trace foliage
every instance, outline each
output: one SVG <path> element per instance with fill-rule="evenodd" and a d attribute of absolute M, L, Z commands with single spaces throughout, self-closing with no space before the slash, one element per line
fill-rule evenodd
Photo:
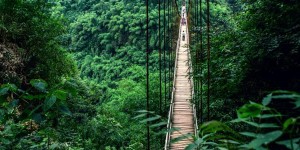
<path fill-rule="evenodd" d="M 0 41 L 1 45 L 1 50 L 0 55 L 5 58 L 11 56 L 16 62 L 7 65 L 2 68 L 0 74 L 2 77 L 0 83 L 13 81 L 16 83 L 23 83 L 35 78 L 42 78 L 52 85 L 53 84 L 59 82 L 64 77 L 69 77 L 75 74 L 76 69 L 73 61 L 66 51 L 61 46 L 57 38 L 64 30 L 60 19 L 51 16 L 50 9 L 52 5 L 48 2 L 36 0 L 29 1 L 19 0 L 1 0 L 0 5 L 0 31 L 1 37 Z M 17 73 L 17 75 L 9 73 L 2 72 L 2 69 L 10 68 L 14 67 L 13 71 Z M 17 66 L 13 64 L 17 62 Z"/>
<path fill-rule="evenodd" d="M 241 107 L 237 110 L 237 114 L 238 118 L 230 122 L 234 124 L 243 123 L 249 125 L 249 130 L 239 132 L 235 131 L 225 124 L 221 122 L 215 121 L 207 122 L 201 125 L 199 137 L 196 138 L 195 142 L 187 147 L 187 149 L 191 149 L 197 147 L 204 149 L 211 149 L 215 148 L 222 149 L 272 149 L 276 148 L 283 149 L 299 149 L 300 135 L 299 131 L 300 127 L 300 115 L 299 117 L 300 108 L 298 104 L 300 101 L 300 95 L 297 93 L 285 91 L 275 91 L 267 96 L 263 99 L 261 104 L 250 102 L 250 104 L 246 104 Z M 271 107 L 276 104 L 281 102 L 279 101 L 284 101 L 293 105 L 293 111 L 298 112 L 296 116 L 287 113 L 282 112 L 282 109 L 276 109 Z"/>
<path fill-rule="evenodd" d="M 146 12 L 145 1 L 131 0 L 63 0 L 0 0 L 0 137 L 0 149 L 146 149 L 146 126 L 150 124 L 151 142 L 151 149 L 159 149 L 163 146 L 162 138 L 166 131 L 162 130 L 165 124 L 171 80 L 160 75 L 159 70 L 158 33 L 158 1 L 149 0 L 150 54 L 150 107 L 150 111 L 135 111 L 146 108 L 145 74 Z M 299 94 L 285 91 L 275 91 L 264 98 L 262 103 L 257 103 L 265 94 L 277 89 L 299 91 L 299 44 L 299 27 L 300 21 L 298 16 L 300 4 L 297 0 L 282 1 L 276 0 L 210 0 L 211 24 L 211 62 L 207 62 L 206 44 L 207 40 L 206 27 L 206 4 L 202 1 L 202 18 L 196 22 L 194 8 L 189 11 L 189 24 L 193 26 L 190 31 L 191 41 L 190 45 L 194 70 L 194 83 L 201 80 L 204 88 L 201 96 L 198 91 L 195 100 L 207 100 L 207 63 L 211 63 L 211 106 L 204 105 L 204 115 L 208 106 L 212 109 L 212 118 L 220 121 L 212 121 L 202 124 L 193 144 L 189 145 L 187 149 L 198 147 L 202 149 L 272 149 L 299 149 Z M 174 23 L 178 18 L 175 11 L 165 18 L 170 24 L 171 31 L 167 30 L 167 43 L 176 42 L 177 27 Z M 167 48 L 161 53 L 167 55 L 166 62 L 162 66 L 162 71 L 166 77 L 170 76 L 172 71 L 167 68 L 172 65 L 170 57 L 175 44 L 169 44 L 162 42 L 161 46 Z M 162 92 L 163 102 L 159 102 L 160 90 L 160 82 L 163 82 Z M 221 122 L 232 120 L 237 115 L 237 120 L 226 123 Z M 200 28 L 196 27 L 202 20 L 204 25 Z M 249 104 L 243 104 L 249 99 L 255 100 Z M 204 42 L 199 44 L 201 32 Z M 194 1 L 189 1 L 189 5 L 194 6 Z M 184 139 L 192 135 L 184 135 Z"/>
<path fill-rule="evenodd" d="M 1 116 L 0 120 L 1 128 L 1 137 L 2 149 L 14 148 L 18 149 L 27 147 L 46 147 L 46 145 L 50 146 L 50 143 L 55 144 L 55 143 L 44 141 L 42 140 L 49 140 L 49 136 L 54 137 L 51 134 L 56 132 L 52 130 L 57 127 L 57 117 L 63 115 L 72 115 L 68 107 L 66 101 L 69 96 L 69 92 L 63 89 L 58 88 L 54 89 L 49 89 L 47 83 L 43 80 L 30 80 L 31 88 L 25 91 L 16 87 L 14 84 L 5 84 L 1 85 L 0 92 L 1 107 L 0 108 Z"/>

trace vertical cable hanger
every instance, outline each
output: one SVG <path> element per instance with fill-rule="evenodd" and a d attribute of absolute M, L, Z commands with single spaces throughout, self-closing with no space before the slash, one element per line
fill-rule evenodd
<path fill-rule="evenodd" d="M 210 30 L 210 7 L 209 0 L 206 0 L 207 8 L 207 13 L 206 11 L 207 19 L 207 65 L 208 69 L 207 78 L 207 87 L 208 85 L 207 92 L 207 119 L 209 122 L 210 118 L 210 106 L 209 108 L 210 102 L 210 75 L 211 77 L 210 70 L 210 34 L 209 36 Z"/>
<path fill-rule="evenodd" d="M 196 44 L 197 42 L 196 47 L 196 51 L 197 55 L 196 60 L 197 64 L 196 62 L 196 69 L 197 67 L 196 74 L 197 74 L 196 77 L 196 82 L 197 90 L 196 94 L 197 94 L 196 104 L 196 108 L 197 112 L 196 116 L 200 116 L 198 115 L 199 113 L 199 50 L 198 46 L 199 36 L 199 30 L 198 32 L 199 26 L 199 24 L 198 17 L 199 19 L 198 4 L 199 6 L 198 2 L 199 4 L 198 0 L 196 0 L 196 13 L 195 11 L 196 17 Z"/>
<path fill-rule="evenodd" d="M 198 110 L 197 113 L 197 118 L 201 117 L 200 116 L 200 105 L 201 97 L 200 93 L 201 93 L 200 83 L 201 65 L 201 60 L 200 62 L 201 53 L 200 53 L 201 51 L 199 47 L 202 44 L 199 41 L 200 37 L 200 27 L 201 29 L 200 22 L 200 13 L 201 13 L 199 8 L 200 8 L 199 4 L 201 3 L 201 0 L 197 0 L 197 42 L 199 42 L 199 45 L 197 48 L 198 52 L 198 56 L 197 61 L 198 59 L 198 64 L 197 81 L 198 90 L 197 93 L 198 94 L 197 105 L 198 108 L 196 109 Z"/>
<path fill-rule="evenodd" d="M 167 82 L 166 69 L 167 65 L 166 64 L 166 0 L 164 0 L 164 18 L 163 20 L 164 24 L 163 22 L 164 26 L 164 52 L 163 56 L 164 62 L 164 94 L 165 108 L 167 108 L 167 88 L 166 90 L 167 86 Z"/>
<path fill-rule="evenodd" d="M 160 32 L 161 28 L 160 29 L 161 25 L 161 18 L 160 20 L 161 16 L 160 17 L 161 13 L 161 0 L 158 0 L 158 13 L 159 11 L 158 16 L 159 16 L 158 19 L 159 17 L 158 22 L 158 32 L 159 36 L 158 37 L 159 53 L 159 74 L 160 90 L 160 102 L 159 104 L 160 114 L 162 117 L 162 64 L 161 60 L 162 62 L 161 54 L 162 50 L 161 49 L 161 30 Z"/>
<path fill-rule="evenodd" d="M 169 90 L 168 94 L 169 96 L 169 102 L 171 99 L 171 85 L 172 87 L 171 82 L 171 39 L 172 41 L 171 36 L 171 7 L 170 3 L 171 5 L 171 0 L 168 0 L 168 34 L 169 32 L 168 39 L 168 60 L 169 58 L 168 64 L 168 68 L 169 74 L 168 72 Z"/>
<path fill-rule="evenodd" d="M 203 117 L 203 86 L 202 71 L 203 70 L 202 67 L 202 63 L 201 63 L 203 59 L 203 32 L 202 28 L 203 24 L 202 17 L 203 19 L 202 10 L 202 0 L 200 0 L 200 118 L 199 116 L 200 123 L 202 123 Z"/>
<path fill-rule="evenodd" d="M 171 29 L 170 27 L 171 33 L 171 45 L 170 43 L 171 47 L 171 51 L 169 52 L 171 52 L 170 56 L 171 54 L 170 59 L 171 57 L 170 62 L 171 62 L 170 65 L 170 70 L 171 68 L 170 73 L 171 71 L 170 77 L 171 81 L 170 79 L 171 83 L 170 96 L 172 93 L 173 86 L 174 86 L 172 81 L 173 73 L 173 65 L 174 67 L 173 62 L 173 36 L 172 27 L 172 23 L 173 21 L 171 20 Z M 170 12 L 171 19 L 172 18 L 174 12 L 173 11 L 173 5 L 174 7 L 173 2 L 173 0 L 171 0 L 170 7 L 171 14 Z"/>
<path fill-rule="evenodd" d="M 146 108 L 148 112 L 147 113 L 147 118 L 149 118 L 149 112 L 148 114 L 149 110 L 149 9 L 148 11 L 149 4 L 148 0 L 146 0 L 146 97 L 147 101 Z M 150 129 L 149 122 L 147 122 L 147 150 L 150 150 Z"/>
<path fill-rule="evenodd" d="M 198 41 L 198 21 L 197 23 L 198 15 L 197 17 L 198 13 L 197 7 L 198 3 L 197 5 L 197 0 L 195 0 L 195 6 L 194 6 L 195 11 L 194 15 L 195 13 L 195 49 L 196 57 L 195 72 L 195 82 L 194 82 L 196 89 L 195 96 L 196 94 L 195 104 L 197 112 L 198 112 L 198 88 L 199 90 L 198 85 L 198 64 L 199 64 L 198 60 L 199 56 L 197 44 L 199 43 L 197 43 Z"/>
<path fill-rule="evenodd" d="M 159 51 L 159 84 L 160 82 L 159 91 L 159 101 L 160 99 L 159 104 L 160 116 L 163 116 L 162 107 L 162 59 L 161 52 L 162 54 L 161 43 L 161 0 L 158 0 L 158 43 L 159 49 L 158 47 Z M 163 144 L 163 137 L 160 137 L 160 143 Z"/>

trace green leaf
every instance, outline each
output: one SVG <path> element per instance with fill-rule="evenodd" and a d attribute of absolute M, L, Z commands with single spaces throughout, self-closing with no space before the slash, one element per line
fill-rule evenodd
<path fill-rule="evenodd" d="M 72 116 L 72 114 L 68 107 L 64 105 L 60 105 L 62 106 L 59 106 L 59 109 L 61 113 L 69 116 Z"/>
<path fill-rule="evenodd" d="M 47 97 L 44 102 L 43 109 L 45 111 L 47 111 L 55 104 L 56 100 L 56 96 L 52 95 L 48 97 Z"/>
<path fill-rule="evenodd" d="M 258 128 L 278 128 L 279 126 L 275 124 L 271 123 L 265 123 L 259 124 L 254 122 L 248 121 L 242 121 L 250 125 L 254 126 Z"/>
<path fill-rule="evenodd" d="M 140 114 L 132 118 L 135 119 L 145 117 L 147 114 L 145 112 L 144 114 Z"/>
<path fill-rule="evenodd" d="M 296 94 L 287 94 L 283 95 L 280 95 L 272 96 L 272 98 L 277 99 L 295 99 L 295 100 L 300 98 L 300 95 Z"/>
<path fill-rule="evenodd" d="M 210 122 L 205 122 L 205 123 L 201 125 L 200 130 L 201 128 L 201 132 L 206 133 L 214 133 L 219 131 L 223 131 L 232 132 L 234 131 L 229 127 L 223 123 L 218 121 L 208 121 Z"/>
<path fill-rule="evenodd" d="M 292 139 L 281 141 L 276 142 L 277 144 L 286 146 L 288 149 L 292 149 L 297 150 L 300 148 L 300 145 L 298 143 L 300 142 L 300 138 L 296 138 Z"/>
<path fill-rule="evenodd" d="M 9 89 L 8 87 L 3 87 L 5 88 L 0 88 L 0 96 L 5 95 L 6 95 Z"/>
<path fill-rule="evenodd" d="M 30 84 L 38 90 L 42 92 L 45 92 L 48 85 L 47 84 L 44 80 L 38 79 L 34 79 L 30 81 Z"/>
<path fill-rule="evenodd" d="M 280 117 L 283 115 L 279 114 L 262 114 L 264 115 L 260 115 L 256 117 L 263 119 L 270 118 Z"/>
<path fill-rule="evenodd" d="M 11 144 L 11 141 L 7 139 L 3 138 L 1 138 L 1 143 L 5 145 Z"/>
<path fill-rule="evenodd" d="M 10 83 L 6 84 L 3 84 L 0 89 L 0 96 L 7 94 L 8 91 L 15 92 L 19 91 L 18 90 L 17 86 L 13 84 L 8 84 Z"/>
<path fill-rule="evenodd" d="M 265 107 L 266 106 L 271 102 L 272 98 L 272 94 L 273 93 L 269 94 L 265 97 L 263 98 L 262 103 Z"/>
<path fill-rule="evenodd" d="M 167 124 L 167 122 L 159 122 L 159 123 L 151 125 L 150 127 L 152 128 L 162 126 L 166 126 Z"/>
<path fill-rule="evenodd" d="M 238 119 L 239 118 L 243 118 L 256 117 L 260 114 L 264 107 L 265 106 L 263 106 L 259 104 L 254 103 L 252 104 L 246 104 L 242 106 L 242 107 L 237 110 Z"/>
<path fill-rule="evenodd" d="M 17 107 L 19 103 L 19 100 L 18 99 L 14 99 L 14 100 L 10 102 L 10 106 L 13 107 Z"/>
<path fill-rule="evenodd" d="M 56 150 L 55 149 L 59 148 L 59 145 L 56 143 L 52 144 L 49 148 L 52 150 Z"/>
<path fill-rule="evenodd" d="M 21 96 L 21 97 L 27 100 L 33 100 L 34 98 L 34 96 L 29 94 L 28 94 Z"/>
<path fill-rule="evenodd" d="M 153 114 L 155 112 L 151 111 L 144 110 L 140 110 L 135 112 L 142 113 L 149 113 Z"/>
<path fill-rule="evenodd" d="M 203 139 L 202 138 L 198 138 L 196 141 L 188 145 L 185 149 L 186 150 L 193 150 L 198 147 L 202 142 L 203 144 Z"/>
<path fill-rule="evenodd" d="M 240 132 L 241 135 L 242 133 L 242 135 L 255 138 L 257 135 L 256 133 L 250 132 Z"/>
<path fill-rule="evenodd" d="M 157 115 L 155 117 L 151 117 L 143 120 L 139 122 L 141 123 L 150 122 L 158 119 L 162 117 Z"/>
<path fill-rule="evenodd" d="M 246 119 L 236 118 L 236 119 L 229 121 L 232 123 L 238 123 L 243 122 L 248 120 Z"/>
<path fill-rule="evenodd" d="M 289 126 L 294 125 L 296 125 L 294 124 L 298 121 L 297 120 L 296 118 L 290 118 L 286 120 L 283 125 L 283 130 L 287 130 Z"/>
<path fill-rule="evenodd" d="M 62 90 L 56 90 L 56 92 L 55 90 L 53 94 L 59 99 L 65 101 L 67 99 L 68 93 Z"/>
<path fill-rule="evenodd" d="M 262 145 L 266 145 L 274 141 L 279 138 L 282 134 L 283 132 L 279 130 L 271 132 L 264 134 L 258 134 L 257 137 L 248 144 L 242 146 L 250 149 L 256 149 L 261 148 Z"/>
<path fill-rule="evenodd" d="M 294 109 L 300 108 L 300 99 L 298 99 L 294 101 L 295 106 Z"/>

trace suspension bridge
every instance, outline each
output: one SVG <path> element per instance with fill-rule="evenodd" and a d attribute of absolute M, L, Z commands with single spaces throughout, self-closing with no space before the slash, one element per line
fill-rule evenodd
<path fill-rule="evenodd" d="M 189 44 L 189 37 L 188 26 L 186 20 L 186 14 L 185 10 L 186 10 L 185 6 L 182 6 L 181 15 L 182 13 L 179 29 L 176 52 L 175 65 L 173 81 L 173 88 L 169 113 L 168 128 L 175 130 L 172 132 L 168 132 L 166 136 L 165 145 L 165 149 L 180 150 L 185 148 L 189 144 L 193 142 L 193 140 L 190 135 L 196 135 L 197 121 L 194 119 L 197 118 L 193 115 L 196 114 L 194 105 L 191 103 L 193 91 L 193 81 L 189 76 L 192 71 L 190 59 Z M 181 137 L 185 136 L 187 137 L 175 143 L 171 143 L 172 140 Z"/>
<path fill-rule="evenodd" d="M 164 12 L 163 19 L 163 39 L 161 39 L 161 22 L 160 18 L 161 14 L 161 1 L 159 0 L 158 2 L 159 20 L 158 27 L 159 34 L 158 39 L 159 43 L 160 71 L 160 112 L 162 112 L 162 58 L 161 54 L 164 53 L 164 62 L 166 62 L 165 56 L 166 52 L 166 45 L 169 44 L 171 45 L 169 49 L 172 49 L 172 42 L 170 20 L 169 18 L 167 23 L 165 23 L 166 17 L 170 18 L 173 11 L 172 5 L 176 8 L 177 12 L 180 17 L 177 44 L 175 52 L 175 58 L 172 58 L 172 50 L 169 50 L 169 56 L 170 60 L 175 62 L 173 71 L 169 63 L 168 69 L 169 73 L 169 81 L 171 81 L 171 76 L 173 72 L 173 83 L 171 84 L 169 92 L 170 94 L 169 98 L 170 102 L 168 117 L 167 128 L 168 131 L 165 138 L 164 145 L 164 150 L 183 150 L 190 144 L 194 142 L 193 136 L 197 136 L 198 126 L 198 121 L 202 122 L 203 121 L 202 78 L 196 75 L 194 78 L 194 74 L 200 74 L 201 68 L 199 62 L 203 50 L 202 29 L 202 7 L 202 0 L 195 0 L 192 5 L 189 0 L 187 4 L 185 0 L 182 1 L 182 6 L 178 8 L 176 1 L 168 0 L 163 3 Z M 206 0 L 206 22 L 207 36 L 206 40 L 207 44 L 207 65 L 208 69 L 207 80 L 207 106 L 209 106 L 210 88 L 210 39 L 209 35 L 210 29 L 209 4 L 209 0 Z M 149 52 L 149 19 L 148 0 L 146 0 L 147 22 L 147 34 L 146 38 L 147 42 L 146 65 L 147 63 L 147 110 L 149 110 Z M 194 40 L 199 42 L 201 46 L 200 50 L 196 49 L 193 54 L 196 60 L 194 71 L 191 57 L 192 53 L 190 50 L 190 37 L 194 37 Z M 195 31 L 193 36 L 190 36 L 189 31 L 189 20 L 192 20 L 196 31 Z M 148 123 L 147 132 L 147 149 L 150 150 L 150 131 Z M 192 19 L 189 16 L 189 11 L 193 5 L 195 14 Z M 206 119 L 209 120 L 209 107 L 207 107 Z M 166 94 L 166 84 L 167 78 L 165 73 L 165 90 L 164 94 Z M 164 52 L 161 48 L 161 40 L 163 41 L 164 47 Z M 170 43 L 166 42 L 166 37 L 169 38 Z M 163 67 L 167 67 L 165 63 Z M 168 13 L 166 16 L 166 9 Z M 167 100 L 166 96 L 164 99 Z"/>

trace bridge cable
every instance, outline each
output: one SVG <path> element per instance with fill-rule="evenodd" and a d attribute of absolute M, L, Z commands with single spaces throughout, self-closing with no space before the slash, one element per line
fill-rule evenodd
<path fill-rule="evenodd" d="M 165 104 L 165 108 L 167 108 L 167 88 L 166 90 L 167 86 L 167 82 L 166 69 L 166 65 L 167 67 L 166 62 L 166 1 L 164 0 L 164 18 L 163 20 L 164 24 L 163 22 L 164 26 L 163 24 L 164 28 L 164 52 L 163 56 L 164 62 L 164 96 Z"/>
<path fill-rule="evenodd" d="M 210 69 L 210 34 L 209 36 L 210 32 L 210 7 L 209 0 L 206 0 L 207 10 L 206 14 L 207 16 L 207 70 L 208 68 L 207 77 L 207 87 L 208 85 L 207 90 L 207 119 L 209 122 L 210 118 L 210 106 L 209 108 L 210 102 L 210 79 L 211 81 L 210 76 L 211 76 Z"/>
<path fill-rule="evenodd" d="M 147 101 L 146 110 L 148 111 L 147 114 L 147 118 L 149 118 L 149 112 L 148 114 L 149 110 L 149 4 L 148 0 L 146 0 L 146 89 L 147 87 L 146 92 L 146 97 Z M 147 122 L 147 150 L 150 150 L 150 129 L 149 122 Z"/>
<path fill-rule="evenodd" d="M 169 59 L 168 64 L 168 69 L 169 73 L 168 74 L 169 78 L 168 82 L 169 80 L 169 94 L 168 92 L 169 98 L 169 102 L 171 98 L 171 39 L 172 41 L 171 36 L 171 0 L 168 0 L 168 34 L 169 32 L 168 39 L 168 50 L 169 48 L 168 52 L 169 50 L 168 54 L 169 58 L 167 59 Z"/>
<path fill-rule="evenodd" d="M 160 7 L 161 3 L 161 0 L 158 0 L 158 13 L 159 11 L 158 16 L 158 33 L 159 37 L 158 35 L 159 54 L 159 74 L 160 90 L 160 104 L 159 102 L 160 115 L 162 115 L 162 61 L 161 63 L 162 59 L 161 52 L 162 52 L 161 45 L 161 5 Z"/>
<path fill-rule="evenodd" d="M 196 77 L 195 75 L 195 82 L 196 80 L 195 85 L 196 85 L 195 88 L 195 102 L 194 102 L 196 106 L 196 110 L 198 113 L 198 102 L 197 104 L 198 98 L 198 64 L 199 64 L 198 60 L 199 56 L 197 44 L 198 38 L 198 25 L 197 18 L 198 20 L 197 16 L 198 18 L 197 14 L 198 16 L 197 9 L 197 0 L 195 0 L 194 7 L 195 14 L 193 15 L 195 15 L 194 19 L 195 33 L 195 48 L 196 58 L 195 73 Z"/>
<path fill-rule="evenodd" d="M 203 24 L 202 17 L 203 19 L 202 10 L 202 0 L 200 0 L 200 64 L 201 62 L 200 67 L 200 106 L 201 104 L 200 109 L 200 123 L 202 123 L 203 117 L 203 86 L 202 71 L 203 71 L 202 67 L 202 63 L 201 63 L 203 60 L 203 32 L 202 28 Z"/>

